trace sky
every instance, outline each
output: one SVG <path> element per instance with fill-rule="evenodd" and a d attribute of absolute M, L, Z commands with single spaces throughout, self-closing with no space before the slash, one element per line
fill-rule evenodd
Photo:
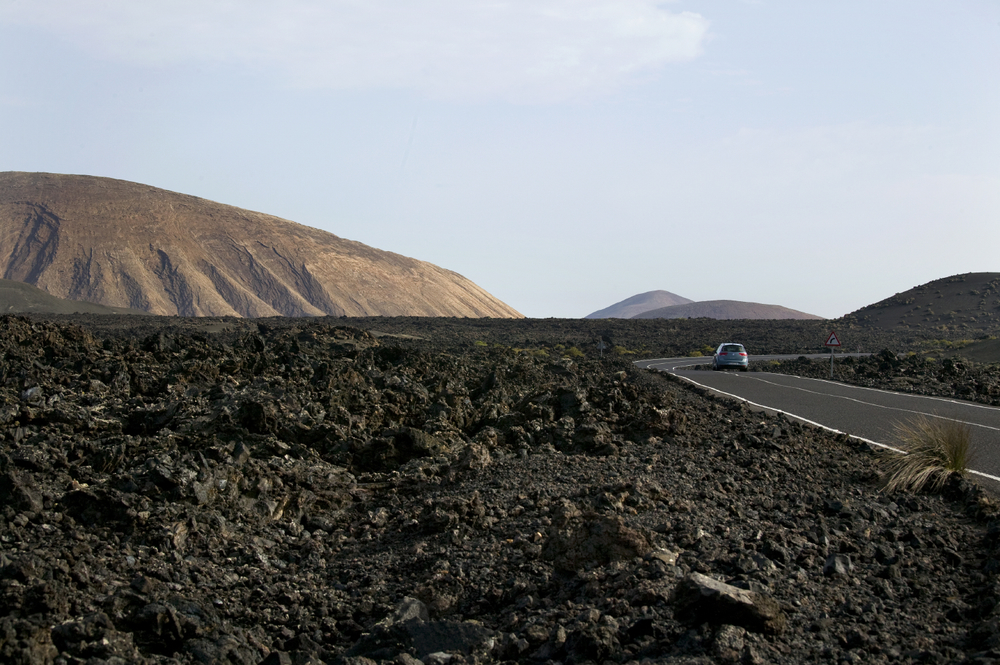
<path fill-rule="evenodd" d="M 530 318 L 579 318 L 640 293 L 662 289 L 693 300 L 727 299 L 776 304 L 832 319 L 934 279 L 965 272 L 1000 271 L 1000 0 L 287 0 L 0 0 L 0 170 L 96 175 L 138 182 L 274 215 L 456 271 Z"/>

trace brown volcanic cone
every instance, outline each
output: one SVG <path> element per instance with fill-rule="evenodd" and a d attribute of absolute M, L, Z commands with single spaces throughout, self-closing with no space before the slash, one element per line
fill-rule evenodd
<path fill-rule="evenodd" d="M 631 318 L 661 318 L 665 319 L 686 318 L 707 318 L 723 320 L 739 320 L 754 319 L 767 320 L 790 319 L 823 319 L 821 317 L 781 306 L 742 301 L 717 300 L 713 301 L 702 301 L 663 307 L 638 314 Z"/>
<path fill-rule="evenodd" d="M 314 316 L 436 316 L 522 318 L 519 313 L 460 275 L 425 262 L 373 248 L 279 218 L 131 182 L 97 177 L 38 173 L 0 172 L 0 271 L 2 278 L 33 284 L 55 296 L 141 310 L 163 315 Z"/>

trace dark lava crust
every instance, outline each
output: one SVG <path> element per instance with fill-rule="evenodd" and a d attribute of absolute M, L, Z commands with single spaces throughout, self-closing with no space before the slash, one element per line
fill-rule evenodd
<path fill-rule="evenodd" d="M 336 320 L 211 321 L 79 319 L 89 326 L 0 316 L 0 618 L 0 661 L 7 663 L 282 663 L 663 662 L 691 663 L 992 662 L 1000 655 L 999 528 L 990 498 L 956 477 L 942 495 L 884 495 L 875 452 L 842 438 L 746 410 L 633 367 L 624 355 L 559 357 L 592 337 L 593 328 L 550 323 L 544 337 L 508 321 L 485 336 L 476 321 L 383 331 L 420 337 L 379 336 Z M 613 344 L 639 348 L 619 332 Z"/>

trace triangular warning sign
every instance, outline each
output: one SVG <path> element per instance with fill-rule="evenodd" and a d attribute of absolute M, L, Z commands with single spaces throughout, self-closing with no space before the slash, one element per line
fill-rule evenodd
<path fill-rule="evenodd" d="M 841 346 L 840 342 L 835 331 L 831 331 L 830 335 L 829 335 L 827 340 L 824 345 L 830 347 L 836 346 L 837 347 Z"/>

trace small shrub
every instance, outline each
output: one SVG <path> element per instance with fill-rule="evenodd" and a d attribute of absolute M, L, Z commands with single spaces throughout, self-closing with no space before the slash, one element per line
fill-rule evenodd
<path fill-rule="evenodd" d="M 885 462 L 889 476 L 885 487 L 886 491 L 919 491 L 925 487 L 932 491 L 940 491 L 952 473 L 965 474 L 973 459 L 971 447 L 971 429 L 969 425 L 952 420 L 921 417 L 911 423 L 897 425 L 897 431 L 906 454 L 887 457 Z"/>
<path fill-rule="evenodd" d="M 580 358 L 584 357 L 584 353 L 579 349 L 577 347 L 573 346 L 566 351 L 564 355 L 571 358 Z"/>
<path fill-rule="evenodd" d="M 628 350 L 626 347 L 616 345 L 613 350 L 615 354 L 620 356 L 625 355 L 634 355 L 636 352 Z"/>
<path fill-rule="evenodd" d="M 474 341 L 474 346 L 481 347 L 485 347 L 489 345 L 484 341 L 480 340 L 479 340 Z"/>
<path fill-rule="evenodd" d="M 702 357 L 704 354 L 699 350 L 695 350 L 686 355 L 688 356 L 686 357 Z"/>

